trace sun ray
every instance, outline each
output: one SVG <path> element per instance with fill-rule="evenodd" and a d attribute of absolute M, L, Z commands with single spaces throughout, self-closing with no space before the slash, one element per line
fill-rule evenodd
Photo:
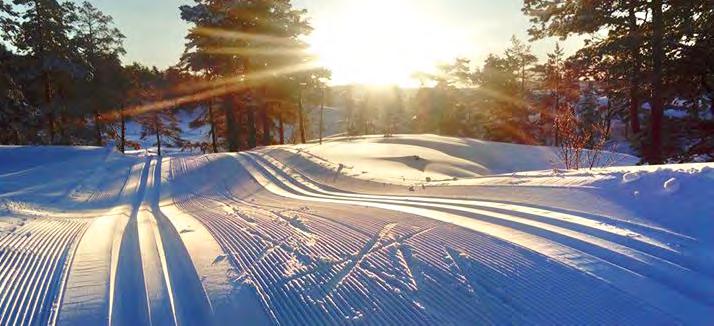
<path fill-rule="evenodd" d="M 305 48 L 295 47 L 282 47 L 260 48 L 236 47 L 208 47 L 201 51 L 208 54 L 231 55 L 263 56 L 285 56 L 304 55 L 308 53 Z"/>
<path fill-rule="evenodd" d="M 314 61 L 310 61 L 304 63 L 271 69 L 209 81 L 202 81 L 180 86 L 183 91 L 192 91 L 192 94 L 173 97 L 139 105 L 129 106 L 117 111 L 126 116 L 134 116 L 157 110 L 163 110 L 172 108 L 189 103 L 194 103 L 242 91 L 260 84 L 271 78 L 302 72 L 313 70 L 320 67 L 318 63 Z M 117 115 L 109 118 L 116 119 Z"/>
<path fill-rule="evenodd" d="M 234 40 L 256 41 L 257 42 L 273 44 L 287 44 L 292 45 L 300 41 L 294 38 L 277 37 L 268 35 L 227 30 L 212 28 L 201 27 L 193 30 L 197 33 L 213 37 Z"/>

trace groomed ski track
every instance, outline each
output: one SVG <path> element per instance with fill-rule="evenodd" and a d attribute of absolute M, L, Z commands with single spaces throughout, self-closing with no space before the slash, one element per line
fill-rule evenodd
<path fill-rule="evenodd" d="M 643 225 L 607 223 L 608 217 L 540 206 L 463 198 L 355 193 L 329 187 L 261 152 L 179 157 L 146 157 L 122 174 L 122 181 L 100 182 L 118 171 L 97 171 L 76 189 L 85 189 L 82 201 L 112 202 L 99 210 L 66 210 L 35 218 L 0 239 L 0 325 L 64 324 L 69 325 L 179 325 L 240 323 L 253 324 L 684 324 L 711 324 L 714 313 L 714 276 L 704 262 L 681 254 L 677 248 L 695 240 L 679 234 Z"/>

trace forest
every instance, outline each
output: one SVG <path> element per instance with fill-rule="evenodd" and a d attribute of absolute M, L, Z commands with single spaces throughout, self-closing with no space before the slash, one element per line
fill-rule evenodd
<path fill-rule="evenodd" d="M 111 17 L 89 2 L 78 3 L 54 0 L 1 0 L 0 5 L 0 144 L 23 145 L 103 145 L 113 140 L 121 151 L 139 144 L 125 137 L 128 120 L 141 125 L 141 138 L 151 139 L 157 145 L 213 152 L 235 152 L 270 144 L 303 143 L 322 136 L 327 122 L 345 135 L 425 133 L 525 144 L 621 150 L 633 153 L 649 164 L 713 161 L 714 155 L 714 6 L 710 0 L 665 1 L 661 0 L 578 1 L 524 0 L 521 12 L 530 18 L 529 40 L 513 37 L 507 50 L 489 55 L 483 63 L 460 57 L 438 66 L 431 72 L 414 72 L 419 88 L 331 85 L 329 70 L 317 64 L 304 37 L 312 32 L 308 11 L 295 8 L 289 0 L 239 1 L 200 0 L 177 8 L 180 18 L 190 24 L 183 56 L 166 70 L 122 61 L 124 36 Z M 533 53 L 529 42 L 549 38 L 564 40 L 577 37 L 585 39 L 583 48 L 567 56 L 558 43 L 542 61 Z M 187 139 L 176 116 L 181 111 L 194 112 L 189 127 L 207 131 L 200 140 Z M 312 113 L 326 106 L 342 108 L 343 116 L 339 121 L 311 121 Z"/>

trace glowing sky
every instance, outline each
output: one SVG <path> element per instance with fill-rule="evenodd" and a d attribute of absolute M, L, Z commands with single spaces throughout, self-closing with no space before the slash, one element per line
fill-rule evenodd
<path fill-rule="evenodd" d="M 479 63 L 490 53 L 501 53 L 508 46 L 510 37 L 514 34 L 523 39 L 527 39 L 528 18 L 520 13 L 522 1 L 516 0 L 294 0 L 295 7 L 306 8 L 315 31 L 308 39 L 323 65 L 332 70 L 334 84 L 360 83 L 414 85 L 410 77 L 415 70 L 429 70 L 439 62 L 448 61 L 458 56 L 471 58 Z M 92 0 L 94 4 L 105 12 L 113 16 L 118 26 L 127 37 L 125 44 L 127 51 L 124 61 L 128 63 L 136 61 L 162 68 L 176 63 L 183 49 L 187 26 L 179 17 L 178 5 L 191 4 L 192 0 Z M 533 43 L 533 50 L 541 57 L 554 46 L 555 40 L 546 40 Z M 571 52 L 581 45 L 577 40 L 564 43 L 567 52 Z"/>

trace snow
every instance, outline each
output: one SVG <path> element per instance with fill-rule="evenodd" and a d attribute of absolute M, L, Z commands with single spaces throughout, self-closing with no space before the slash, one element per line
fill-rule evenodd
<path fill-rule="evenodd" d="M 397 184 L 408 184 L 446 181 L 525 171 L 564 168 L 558 157 L 558 149 L 552 147 L 520 145 L 432 135 L 396 135 L 388 137 L 377 135 L 358 137 L 336 137 L 328 139 L 321 145 L 313 143 L 304 145 L 270 147 L 270 151 L 281 150 L 300 154 L 301 157 L 333 170 L 332 175 L 337 171 L 342 175 L 373 181 Z M 602 155 L 615 165 L 632 165 L 639 161 L 635 157 L 625 154 L 607 152 Z"/>
<path fill-rule="evenodd" d="M 666 193 L 674 193 L 678 191 L 680 187 L 680 185 L 679 181 L 675 178 L 670 178 L 664 183 L 663 187 Z"/>
<path fill-rule="evenodd" d="M 678 109 L 672 108 L 671 108 L 664 111 L 664 116 L 675 119 L 682 119 L 687 117 L 689 115 L 686 111 Z"/>
<path fill-rule="evenodd" d="M 621 165 L 583 170 L 565 170 L 555 162 L 553 149 L 428 135 L 332 139 L 321 145 L 274 146 L 240 154 L 176 155 L 157 157 L 147 150 L 125 155 L 99 147 L 0 147 L 0 285 L 1 324 L 57 323 L 62 324 L 200 324 L 241 322 L 248 324 L 492 324 L 714 324 L 714 240 L 711 236 L 714 223 L 714 163 L 634 167 L 631 156 L 616 154 Z"/>
<path fill-rule="evenodd" d="M 203 107 L 198 107 L 191 111 L 182 110 L 176 111 L 177 119 L 180 122 L 178 126 L 181 130 L 181 135 L 182 139 L 194 142 L 206 142 L 210 141 L 208 136 L 210 127 L 206 126 L 194 129 L 190 127 L 190 123 L 202 114 Z M 126 140 L 129 142 L 137 142 L 141 147 L 141 151 L 150 150 L 156 152 L 155 136 L 144 138 L 146 139 L 141 139 L 141 125 L 133 120 L 128 120 L 125 125 L 126 131 Z M 169 144 L 162 144 L 162 150 L 168 150 L 174 152 L 179 152 L 181 149 L 174 149 L 170 148 Z"/>
<path fill-rule="evenodd" d="M 623 183 L 628 183 L 636 181 L 640 179 L 641 175 L 639 172 L 633 172 L 635 171 L 631 172 L 624 173 L 622 177 Z"/>

